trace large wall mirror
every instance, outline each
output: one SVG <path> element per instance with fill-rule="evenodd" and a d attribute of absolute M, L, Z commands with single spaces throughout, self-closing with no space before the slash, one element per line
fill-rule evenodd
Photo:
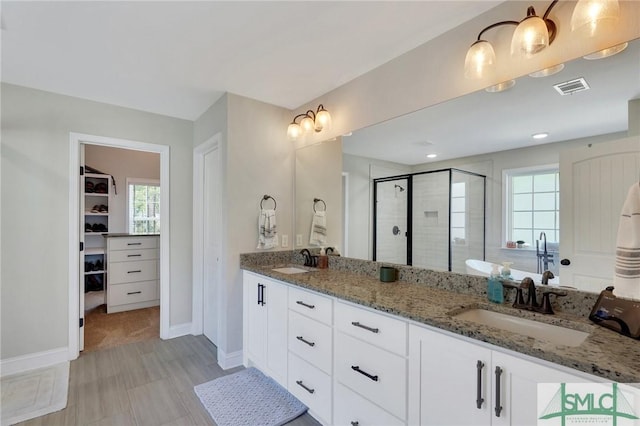
<path fill-rule="evenodd" d="M 500 92 L 480 91 L 356 131 L 341 139 L 342 157 L 323 161 L 342 165 L 343 178 L 331 186 L 336 198 L 344 200 L 344 208 L 335 214 L 343 234 L 333 236 L 328 245 L 338 245 L 349 258 L 373 259 L 373 181 L 377 179 L 443 169 L 454 168 L 486 176 L 486 261 L 496 263 L 513 262 L 512 268 L 534 273 L 540 263 L 535 247 L 543 240 L 538 231 L 544 230 L 550 262 L 547 267 L 560 277 L 561 284 L 598 292 L 614 279 L 612 263 L 619 212 L 630 185 L 640 179 L 640 40 L 633 40 L 622 53 L 598 60 L 580 58 L 564 64 L 564 68 L 556 74 L 544 77 L 522 76 L 510 89 Z M 504 222 L 508 198 L 504 183 L 519 171 L 560 168 L 560 162 L 574 164 L 555 178 L 545 177 L 547 184 L 554 185 L 560 194 L 554 202 L 561 212 L 571 211 L 572 219 L 561 219 L 559 214 L 547 214 L 544 225 L 529 224 L 529 239 L 517 233 L 518 240 L 526 240 L 521 248 L 507 248 L 506 243 L 510 238 Z M 580 256 L 580 250 L 609 255 L 609 259 L 596 271 L 581 269 L 594 262 Z M 587 175 L 587 167 L 608 167 L 615 184 Z M 305 170 L 296 168 L 296 197 L 313 198 L 306 183 L 299 181 Z M 581 208 L 599 196 L 600 204 L 611 206 L 609 210 L 596 213 Z M 298 220 L 302 210 L 296 209 L 296 234 L 308 234 L 306 221 Z M 600 157 L 596 162 L 586 163 L 584 151 Z M 566 191 L 559 191 L 567 185 L 573 191 L 570 210 Z M 533 139 L 532 134 L 549 133 L 546 139 Z M 560 266 L 560 259 L 570 258 L 571 266 Z M 580 87 L 587 89 L 568 94 L 560 94 Z M 437 154 L 435 159 L 426 158 L 428 154 Z M 590 164 L 581 168 L 574 162 Z M 301 155 L 307 147 L 297 151 Z"/>

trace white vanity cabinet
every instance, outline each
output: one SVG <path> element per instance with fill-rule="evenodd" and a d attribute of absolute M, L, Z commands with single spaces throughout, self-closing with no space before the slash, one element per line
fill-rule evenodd
<path fill-rule="evenodd" d="M 442 426 L 451 425 L 505 425 L 524 426 L 537 424 L 537 383 L 588 382 L 585 378 L 481 346 L 422 327 L 410 325 L 409 333 L 409 424 Z"/>
<path fill-rule="evenodd" d="M 249 366 L 253 365 L 273 378 L 285 388 L 287 384 L 287 286 L 277 281 L 248 272 L 244 272 L 243 280 L 244 314 L 244 365 Z"/>

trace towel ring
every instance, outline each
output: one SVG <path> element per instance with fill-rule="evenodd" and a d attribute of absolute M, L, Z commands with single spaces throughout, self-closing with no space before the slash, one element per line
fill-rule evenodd
<path fill-rule="evenodd" d="M 314 198 L 314 202 L 313 207 L 314 212 L 317 212 L 316 208 L 316 204 L 319 202 L 321 202 L 324 206 L 324 210 L 322 211 L 326 211 L 326 204 L 324 200 L 318 198 Z"/>
<path fill-rule="evenodd" d="M 269 199 L 272 199 L 274 203 L 274 210 L 276 210 L 277 206 L 276 200 L 272 196 L 268 195 L 265 194 L 262 199 L 260 203 L 260 208 L 263 209 L 263 202 Z"/>

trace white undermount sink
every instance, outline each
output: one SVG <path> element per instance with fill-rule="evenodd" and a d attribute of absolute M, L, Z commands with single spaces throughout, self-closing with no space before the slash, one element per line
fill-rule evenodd
<path fill-rule="evenodd" d="M 310 271 L 308 270 L 296 267 L 283 267 L 279 268 L 275 268 L 271 270 L 273 271 L 285 274 L 293 274 L 306 273 Z"/>
<path fill-rule="evenodd" d="M 589 335 L 589 333 L 573 329 L 513 316 L 483 309 L 469 309 L 453 316 L 456 318 L 473 322 L 530 337 L 544 341 L 556 344 L 574 347 L 579 346 Z"/>

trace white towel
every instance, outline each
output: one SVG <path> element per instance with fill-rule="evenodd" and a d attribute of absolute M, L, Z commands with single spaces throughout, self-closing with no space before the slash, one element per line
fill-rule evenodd
<path fill-rule="evenodd" d="M 277 246 L 277 240 L 276 221 L 275 210 L 272 209 L 268 210 L 263 209 L 260 213 L 258 227 L 258 244 L 257 249 L 270 249 Z"/>
<path fill-rule="evenodd" d="M 617 236 L 616 251 L 615 273 L 613 282 L 615 289 L 614 293 L 619 296 L 627 297 L 640 298 L 640 183 L 634 183 L 629 189 L 627 197 L 622 209 Z"/>
<path fill-rule="evenodd" d="M 310 235 L 310 245 L 316 245 L 321 246 L 326 244 L 326 236 L 327 232 L 326 225 L 326 218 L 325 211 L 318 211 L 314 213 L 312 220 Z"/>

